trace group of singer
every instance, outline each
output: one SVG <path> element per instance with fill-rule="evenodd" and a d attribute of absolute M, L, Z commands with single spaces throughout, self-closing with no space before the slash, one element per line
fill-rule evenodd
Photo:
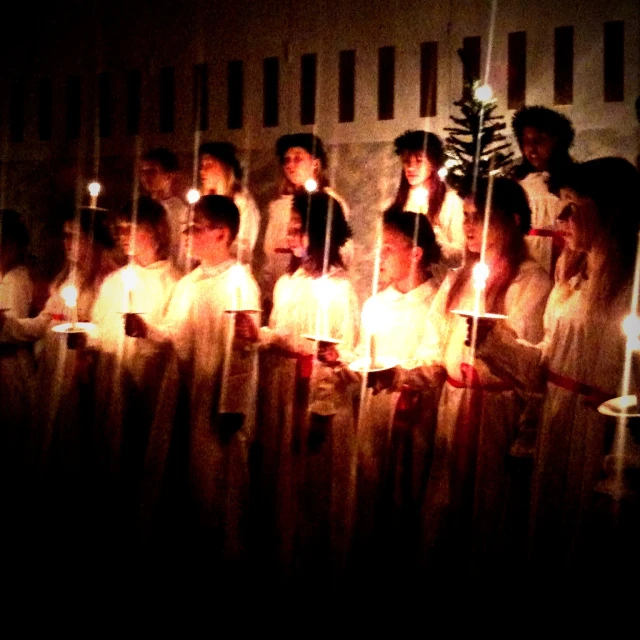
<path fill-rule="evenodd" d="M 570 154 L 575 132 L 566 116 L 540 105 L 520 108 L 511 122 L 522 160 L 502 175 L 473 179 L 456 191 L 447 184 L 443 143 L 435 133 L 409 130 L 395 139 L 399 178 L 396 197 L 380 210 L 374 294 L 360 306 L 351 275 L 355 244 L 348 205 L 328 182 L 326 150 L 318 136 L 301 132 L 281 136 L 274 149 L 282 171 L 277 195 L 262 213 L 248 189 L 235 148 L 227 142 L 204 142 L 199 149 L 200 198 L 190 205 L 176 191 L 177 157 L 165 148 L 150 149 L 139 161 L 140 197 L 115 211 L 89 206 L 68 211 L 61 233 L 66 259 L 41 309 L 34 309 L 34 285 L 25 261 L 30 233 L 17 211 L 1 211 L 0 282 L 0 461 L 2 509 L 18 518 L 38 512 L 40 535 L 74 529 L 126 546 L 179 543 L 192 549 L 191 562 L 256 563 L 285 575 L 334 576 L 349 572 L 374 576 L 381 568 L 404 575 L 425 570 L 485 572 L 514 566 L 552 572 L 604 558 L 601 505 L 633 495 L 625 470 L 640 467 L 637 444 L 629 435 L 623 452 L 614 450 L 617 422 L 597 411 L 600 404 L 621 394 L 627 341 L 622 322 L 630 313 L 640 217 L 640 174 L 630 162 L 613 156 L 576 163 Z M 636 390 L 639 370 L 632 359 L 629 387 Z M 482 253 L 486 277 L 477 283 Z"/>

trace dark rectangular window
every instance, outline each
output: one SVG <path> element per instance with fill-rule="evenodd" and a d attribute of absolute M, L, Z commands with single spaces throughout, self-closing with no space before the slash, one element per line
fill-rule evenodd
<path fill-rule="evenodd" d="M 82 81 L 80 76 L 71 76 L 67 78 L 66 95 L 66 135 L 68 139 L 73 140 L 80 138 L 81 124 L 82 94 Z"/>
<path fill-rule="evenodd" d="M 38 135 L 40 140 L 46 141 L 51 140 L 53 123 L 53 89 L 51 79 L 46 78 L 40 80 L 38 88 Z"/>
<path fill-rule="evenodd" d="M 279 59 L 276 57 L 265 58 L 263 65 L 263 123 L 265 127 L 273 127 L 278 126 L 279 114 Z"/>
<path fill-rule="evenodd" d="M 171 133 L 174 131 L 175 109 L 175 71 L 173 67 L 165 67 L 160 69 L 159 82 L 159 129 L 161 133 Z"/>
<path fill-rule="evenodd" d="M 229 129 L 241 129 L 243 125 L 243 98 L 244 90 L 243 63 L 240 59 L 228 62 L 227 89 L 227 123 Z"/>
<path fill-rule="evenodd" d="M 573 100 L 573 77 L 574 55 L 574 29 L 571 25 L 555 28 L 554 49 L 554 104 L 559 105 L 572 104 Z"/>
<path fill-rule="evenodd" d="M 615 21 L 604 23 L 604 98 L 605 102 L 617 102 L 624 101 L 624 21 Z"/>
<path fill-rule="evenodd" d="M 131 70 L 127 72 L 126 81 L 126 109 L 127 135 L 138 135 L 140 131 L 141 97 L 141 84 L 142 86 L 141 73 L 139 70 Z"/>
<path fill-rule="evenodd" d="M 300 121 L 301 125 L 315 124 L 316 94 L 317 70 L 317 58 L 316 54 L 303 54 L 301 58 L 300 102 Z"/>
<path fill-rule="evenodd" d="M 509 33 L 508 39 L 508 109 L 517 109 L 524 105 L 526 92 L 526 31 Z"/>
<path fill-rule="evenodd" d="M 100 137 L 108 137 L 111 135 L 112 121 L 111 75 L 104 72 L 99 74 L 98 81 L 99 116 L 99 131 Z"/>
<path fill-rule="evenodd" d="M 395 74 L 395 47 L 391 46 L 387 46 L 379 48 L 378 73 L 378 120 L 389 120 L 394 118 L 394 106 Z"/>
<path fill-rule="evenodd" d="M 438 56 L 438 42 L 426 42 L 421 44 L 420 77 L 420 117 L 433 117 L 437 115 L 437 78 Z"/>
<path fill-rule="evenodd" d="M 209 127 L 208 109 L 209 107 L 208 82 L 208 67 L 206 63 L 201 63 L 194 66 L 194 121 L 198 120 L 198 126 L 200 131 L 207 131 Z"/>
<path fill-rule="evenodd" d="M 340 52 L 339 57 L 339 122 L 353 122 L 355 118 L 355 70 L 356 54 L 355 50 L 345 50 Z"/>
<path fill-rule="evenodd" d="M 463 39 L 462 53 L 463 61 L 463 96 L 466 100 L 470 97 L 469 93 L 472 85 L 480 79 L 481 45 L 481 36 L 472 36 Z"/>
<path fill-rule="evenodd" d="M 16 80 L 12 83 L 10 97 L 10 117 L 9 126 L 10 140 L 13 142 L 22 142 L 24 139 L 25 117 L 25 80 L 21 78 Z"/>

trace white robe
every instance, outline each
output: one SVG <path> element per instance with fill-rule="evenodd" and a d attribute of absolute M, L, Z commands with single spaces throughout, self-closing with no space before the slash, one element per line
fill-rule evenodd
<path fill-rule="evenodd" d="M 534 172 L 526 176 L 520 183 L 527 195 L 531 210 L 531 225 L 534 235 L 536 231 L 553 232 L 557 217 L 560 212 L 560 201 L 557 196 L 549 192 L 547 185 L 548 173 L 544 172 L 540 173 Z M 531 256 L 535 260 L 552 276 L 553 266 L 552 262 L 553 244 L 553 236 L 529 235 L 526 240 Z"/>
<path fill-rule="evenodd" d="M 160 201 L 166 212 L 169 224 L 171 236 L 171 241 L 170 254 L 172 262 L 179 271 L 183 272 L 187 270 L 187 237 L 185 233 L 189 220 L 189 207 L 179 196 L 173 196 L 165 200 Z"/>
<path fill-rule="evenodd" d="M 256 243 L 260 227 L 260 212 L 254 199 L 248 191 L 242 190 L 234 195 L 233 199 L 240 213 L 240 224 L 238 234 L 231 251 L 233 257 L 237 257 L 243 264 L 251 264 Z"/>
<path fill-rule="evenodd" d="M 447 381 L 443 388 L 438 412 L 433 462 L 428 483 L 425 505 L 426 544 L 431 545 L 444 526 L 454 524 L 455 532 L 463 537 L 458 541 L 465 546 L 459 550 L 463 558 L 472 548 L 478 561 L 499 550 L 507 484 L 506 460 L 526 401 L 515 389 L 511 381 L 492 374 L 482 360 L 474 359 L 470 348 L 464 345 L 467 333 L 466 319 L 446 311 L 446 299 L 458 274 L 452 271 L 438 293 L 428 320 L 420 356 L 424 363 L 441 365 L 446 369 Z M 542 268 L 532 260 L 526 260 L 520 266 L 505 295 L 504 309 L 508 318 L 503 322 L 519 336 L 534 341 L 543 337 L 543 314 L 552 284 Z M 458 308 L 473 310 L 475 292 L 470 281 L 461 293 Z M 475 370 L 478 380 L 469 379 L 468 365 Z"/>
<path fill-rule="evenodd" d="M 349 390 L 341 388 L 334 369 L 314 361 L 311 367 L 316 344 L 302 336 L 319 334 L 341 340 L 337 347 L 342 354 L 352 352 L 357 338 L 358 304 L 354 289 L 344 269 L 331 269 L 326 278 L 313 277 L 300 268 L 295 274 L 281 276 L 274 290 L 274 304 L 268 327 L 261 331 L 262 342 L 271 345 L 261 356 L 260 431 L 258 437 L 264 453 L 261 481 L 266 503 L 274 510 L 279 562 L 287 569 L 291 569 L 295 558 L 307 569 L 309 562 L 325 559 L 329 548 L 338 564 L 343 563 L 349 532 L 349 512 L 351 501 L 351 472 L 355 450 L 352 404 L 349 400 Z M 311 443 L 309 412 L 315 413 L 315 422 L 331 426 L 317 447 Z M 321 545 L 317 557 L 313 557 L 317 544 Z M 297 534 L 298 546 L 293 545 Z"/>
<path fill-rule="evenodd" d="M 534 563 L 558 569 L 564 565 L 581 542 L 584 523 L 588 515 L 593 490 L 602 472 L 607 426 L 612 426 L 606 417 L 597 412 L 596 408 L 603 397 L 589 398 L 588 394 L 575 392 L 548 380 L 540 424 L 535 463 L 532 492 L 531 541 Z M 631 296 L 630 288 L 626 288 L 605 308 L 592 308 L 587 315 L 586 283 L 580 274 L 566 282 L 556 284 L 550 296 L 545 314 L 545 338 L 537 344 L 518 341 L 506 331 L 496 330 L 490 334 L 482 350 L 482 356 L 495 368 L 506 372 L 533 389 L 544 384 L 545 375 L 557 375 L 589 387 L 611 397 L 620 394 L 626 339 L 622 331 L 622 320 L 629 312 Z"/>
<path fill-rule="evenodd" d="M 247 269 L 232 259 L 213 267 L 199 266 L 178 283 L 163 325 L 153 329 L 149 336 L 155 340 L 170 340 L 176 357 L 165 378 L 157 420 L 153 427 L 147 456 L 144 501 L 145 511 L 154 508 L 166 461 L 170 437 L 167 422 L 179 429 L 183 416 L 175 416 L 179 379 L 186 385 L 189 409 L 188 441 L 189 445 L 188 468 L 190 495 L 194 503 L 199 523 L 207 530 L 212 528 L 222 535 L 225 557 L 236 558 L 242 553 L 244 546 L 244 528 L 248 498 L 248 446 L 253 435 L 257 382 L 257 349 L 253 344 L 242 345 L 233 341 L 234 315 L 225 312 L 230 309 L 259 309 L 259 294 L 257 285 Z M 240 413 L 244 415 L 244 426 L 227 443 L 221 438 L 219 420 L 222 413 Z"/>
<path fill-rule="evenodd" d="M 388 519 L 401 511 L 404 515 L 420 502 L 435 420 L 428 417 L 437 409 L 439 387 L 416 393 L 415 398 L 419 398 L 421 419 L 418 424 L 412 424 L 408 432 L 393 428 L 394 417 L 400 391 L 384 392 L 375 395 L 368 389 L 365 396 L 358 431 L 358 517 L 357 522 L 358 540 L 370 537 L 378 524 L 389 526 L 390 522 L 376 522 L 380 517 Z M 355 355 L 367 358 L 372 334 L 375 338 L 376 358 L 394 358 L 403 369 L 415 368 L 418 348 L 422 341 L 427 317 L 440 283 L 434 277 L 404 295 L 391 286 L 366 301 L 362 312 L 361 339 Z M 392 504 L 387 504 L 390 497 Z"/>
<path fill-rule="evenodd" d="M 13 321 L 28 317 L 33 295 L 33 285 L 26 266 L 18 266 L 5 273 L 0 279 L 0 309 L 5 309 L 6 319 L 5 324 L 0 333 L 0 418 L 3 468 L 25 462 L 28 449 L 32 444 L 29 439 L 35 396 L 34 380 L 35 376 L 34 360 L 31 347 L 12 339 L 11 330 Z"/>
<path fill-rule="evenodd" d="M 97 326 L 91 345 L 98 350 L 98 362 L 96 372 L 96 434 L 99 453 L 104 456 L 109 475 L 118 477 L 123 453 L 123 437 L 129 442 L 136 442 L 139 447 L 138 437 L 144 440 L 155 414 L 162 379 L 167 360 L 167 350 L 148 338 L 135 338 L 125 335 L 124 312 L 138 312 L 146 322 L 152 324 L 161 324 L 180 274 L 169 260 L 163 260 L 144 267 L 134 264 L 119 269 L 104 280 L 92 311 L 92 321 Z M 130 296 L 128 286 L 133 285 Z M 127 284 L 126 277 L 133 279 Z"/>

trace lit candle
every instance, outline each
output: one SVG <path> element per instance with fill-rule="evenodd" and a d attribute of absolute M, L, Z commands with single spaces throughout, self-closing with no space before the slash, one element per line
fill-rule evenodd
<path fill-rule="evenodd" d="M 418 209 L 417 213 L 428 214 L 428 207 L 429 191 L 423 186 L 418 186 L 413 191 L 413 198 L 417 206 L 415 207 Z"/>
<path fill-rule="evenodd" d="M 377 362 L 376 353 L 376 337 L 374 332 L 372 331 L 370 335 L 369 349 L 370 365 L 371 370 L 376 367 L 376 360 Z"/>
<path fill-rule="evenodd" d="M 137 283 L 137 277 L 133 265 L 129 264 L 122 272 L 124 288 L 127 295 L 127 312 L 132 313 L 133 305 L 133 291 Z"/>
<path fill-rule="evenodd" d="M 190 205 L 192 205 L 196 204 L 199 200 L 201 196 L 200 191 L 199 193 L 198 189 L 193 188 L 188 191 L 186 195 L 187 201 Z"/>
<path fill-rule="evenodd" d="M 304 186 L 306 191 L 309 193 L 315 192 L 318 188 L 318 184 L 316 180 L 312 178 L 308 178 L 305 182 Z"/>
<path fill-rule="evenodd" d="M 91 208 L 97 208 L 97 200 L 99 195 L 101 191 L 101 186 L 98 182 L 94 181 L 89 184 L 88 188 L 91 199 L 90 204 Z"/>
<path fill-rule="evenodd" d="M 78 291 L 75 285 L 67 284 L 61 291 L 61 296 L 70 312 L 72 328 L 75 328 L 75 324 L 77 320 L 77 309 Z"/>
<path fill-rule="evenodd" d="M 480 316 L 484 315 L 486 311 L 485 306 L 485 294 L 486 284 L 489 274 L 489 267 L 483 262 L 478 262 L 474 267 L 472 273 L 473 285 L 475 292 L 475 306 L 474 311 L 476 315 Z"/>

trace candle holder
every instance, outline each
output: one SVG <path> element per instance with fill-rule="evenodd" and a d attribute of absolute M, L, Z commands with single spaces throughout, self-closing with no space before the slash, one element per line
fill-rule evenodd
<path fill-rule="evenodd" d="M 331 337 L 318 334 L 303 334 L 301 337 L 307 340 L 317 343 L 317 347 L 318 361 L 328 365 L 334 365 L 338 364 L 337 359 L 328 357 L 328 353 L 337 353 L 334 347 L 342 341 Z"/>
<path fill-rule="evenodd" d="M 636 395 L 624 395 L 608 400 L 598 406 L 598 412 L 604 415 L 617 418 L 625 417 L 634 418 L 640 417 L 640 406 Z"/>
<path fill-rule="evenodd" d="M 400 361 L 396 358 L 385 356 L 377 356 L 373 362 L 371 356 L 366 356 L 356 360 L 349 365 L 350 370 L 363 376 L 367 376 L 367 387 L 375 387 L 379 384 L 387 389 L 393 382 L 393 371 L 400 365 Z"/>
<path fill-rule="evenodd" d="M 66 335 L 67 345 L 68 348 L 74 350 L 82 347 L 86 345 L 88 335 L 95 331 L 96 325 L 89 322 L 67 322 L 54 326 L 52 329 L 53 332 Z"/>

